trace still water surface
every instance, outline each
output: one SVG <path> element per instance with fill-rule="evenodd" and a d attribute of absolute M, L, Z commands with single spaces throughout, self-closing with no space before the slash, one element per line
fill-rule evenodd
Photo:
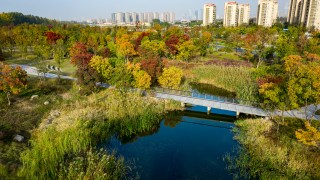
<path fill-rule="evenodd" d="M 227 116 L 208 116 L 203 113 L 188 113 L 186 112 L 180 115 L 172 115 L 163 120 L 155 132 L 151 132 L 147 135 L 125 140 L 121 140 L 114 138 L 103 144 L 103 147 L 116 150 L 118 154 L 123 156 L 126 160 L 134 164 L 141 180 L 149 180 L 182 179 L 232 179 L 232 175 L 226 170 L 227 162 L 223 161 L 227 153 L 234 155 L 238 144 L 233 138 L 233 133 L 231 129 L 234 126 L 232 122 L 228 122 L 234 119 Z"/>

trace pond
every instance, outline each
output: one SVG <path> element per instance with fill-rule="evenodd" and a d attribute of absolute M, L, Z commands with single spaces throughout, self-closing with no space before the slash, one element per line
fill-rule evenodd
<path fill-rule="evenodd" d="M 102 144 L 102 147 L 109 150 L 115 150 L 119 155 L 123 156 L 126 160 L 134 165 L 136 171 L 139 175 L 139 179 L 147 180 L 178 179 L 232 179 L 232 175 L 226 170 L 227 163 L 224 159 L 227 154 L 235 155 L 238 144 L 233 138 L 233 132 L 232 132 L 234 117 L 230 116 L 208 115 L 205 113 L 188 111 L 177 114 L 172 113 L 167 116 L 153 132 L 149 132 L 143 135 L 129 138 L 118 139 L 114 137 L 110 140 Z"/>

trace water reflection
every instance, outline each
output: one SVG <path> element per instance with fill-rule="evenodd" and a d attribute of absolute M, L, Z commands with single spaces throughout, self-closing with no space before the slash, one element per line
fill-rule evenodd
<path fill-rule="evenodd" d="M 200 83 L 191 83 L 191 86 L 194 91 L 198 92 L 198 93 L 211 95 L 224 97 L 231 98 L 235 98 L 237 93 L 229 91 L 225 89 L 221 88 L 218 87 L 210 84 Z"/>
<path fill-rule="evenodd" d="M 115 150 L 127 160 L 134 163 L 141 179 L 150 179 L 154 180 L 161 179 L 232 179 L 232 175 L 226 169 L 226 163 L 223 159 L 226 153 L 233 154 L 238 142 L 233 140 L 233 135 L 232 130 L 234 118 L 226 116 L 207 115 L 203 113 L 188 112 L 169 113 L 163 121 L 150 132 L 140 134 L 130 138 L 124 139 L 120 139 L 115 137 L 101 146 L 105 148 Z"/>

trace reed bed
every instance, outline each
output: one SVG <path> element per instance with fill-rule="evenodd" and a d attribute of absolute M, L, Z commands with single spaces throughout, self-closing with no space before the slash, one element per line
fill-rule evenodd
<path fill-rule="evenodd" d="M 236 177 L 241 177 L 257 179 L 320 179 L 320 170 L 319 172 L 320 163 L 319 150 L 313 149 L 298 142 L 294 136 L 294 128 L 290 128 L 286 125 L 281 126 L 278 134 L 275 125 L 272 121 L 257 119 L 250 120 L 238 121 L 236 123 L 237 128 L 235 130 L 235 139 L 239 141 L 242 146 L 238 157 L 233 158 L 229 156 L 227 158 L 231 163 L 228 168 L 231 170 L 235 170 L 241 173 L 235 173 Z"/>
<path fill-rule="evenodd" d="M 94 150 L 98 143 L 105 140 L 115 134 L 119 134 L 124 136 L 128 136 L 149 131 L 157 124 L 158 126 L 163 114 L 168 110 L 172 110 L 175 107 L 179 108 L 178 103 L 167 103 L 148 97 L 143 97 L 139 94 L 109 89 L 96 94 L 64 104 L 60 109 L 60 116 L 54 119 L 48 124 L 48 120 L 44 120 L 37 130 L 33 134 L 33 138 L 31 142 L 31 148 L 23 153 L 22 158 L 23 165 L 19 175 L 28 179 L 56 179 L 60 177 L 64 179 L 83 179 L 83 177 L 91 177 L 87 179 L 93 179 L 101 177 L 103 173 L 109 174 L 106 179 L 122 179 L 126 174 L 127 169 L 122 160 L 117 158 L 112 154 L 105 152 L 106 157 L 100 152 Z M 94 169 L 92 164 L 85 163 L 86 159 L 96 159 L 91 161 L 95 166 L 99 167 L 109 161 L 110 167 Z M 77 167 L 82 168 L 81 174 L 76 172 Z M 98 156 L 103 158 L 97 158 Z"/>
<path fill-rule="evenodd" d="M 196 80 L 201 83 L 211 84 L 235 93 L 237 98 L 242 100 L 245 102 L 258 102 L 258 87 L 256 82 L 253 76 L 253 71 L 250 67 L 236 66 L 228 66 L 208 65 L 200 66 L 193 69 L 192 72 L 194 75 Z"/>

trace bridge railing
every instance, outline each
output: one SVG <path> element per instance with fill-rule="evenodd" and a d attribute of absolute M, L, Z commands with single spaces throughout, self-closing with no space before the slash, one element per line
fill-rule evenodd
<path fill-rule="evenodd" d="M 183 96 L 186 97 L 190 97 L 198 99 L 202 99 L 212 101 L 224 102 L 228 103 L 239 104 L 249 106 L 253 106 L 258 107 L 260 106 L 259 103 L 249 101 L 245 100 L 240 100 L 242 99 L 224 97 L 211 95 L 199 93 L 195 91 L 185 91 L 172 89 L 162 88 L 161 88 L 158 87 L 153 89 L 155 92 L 168 94 L 173 95 Z"/>

